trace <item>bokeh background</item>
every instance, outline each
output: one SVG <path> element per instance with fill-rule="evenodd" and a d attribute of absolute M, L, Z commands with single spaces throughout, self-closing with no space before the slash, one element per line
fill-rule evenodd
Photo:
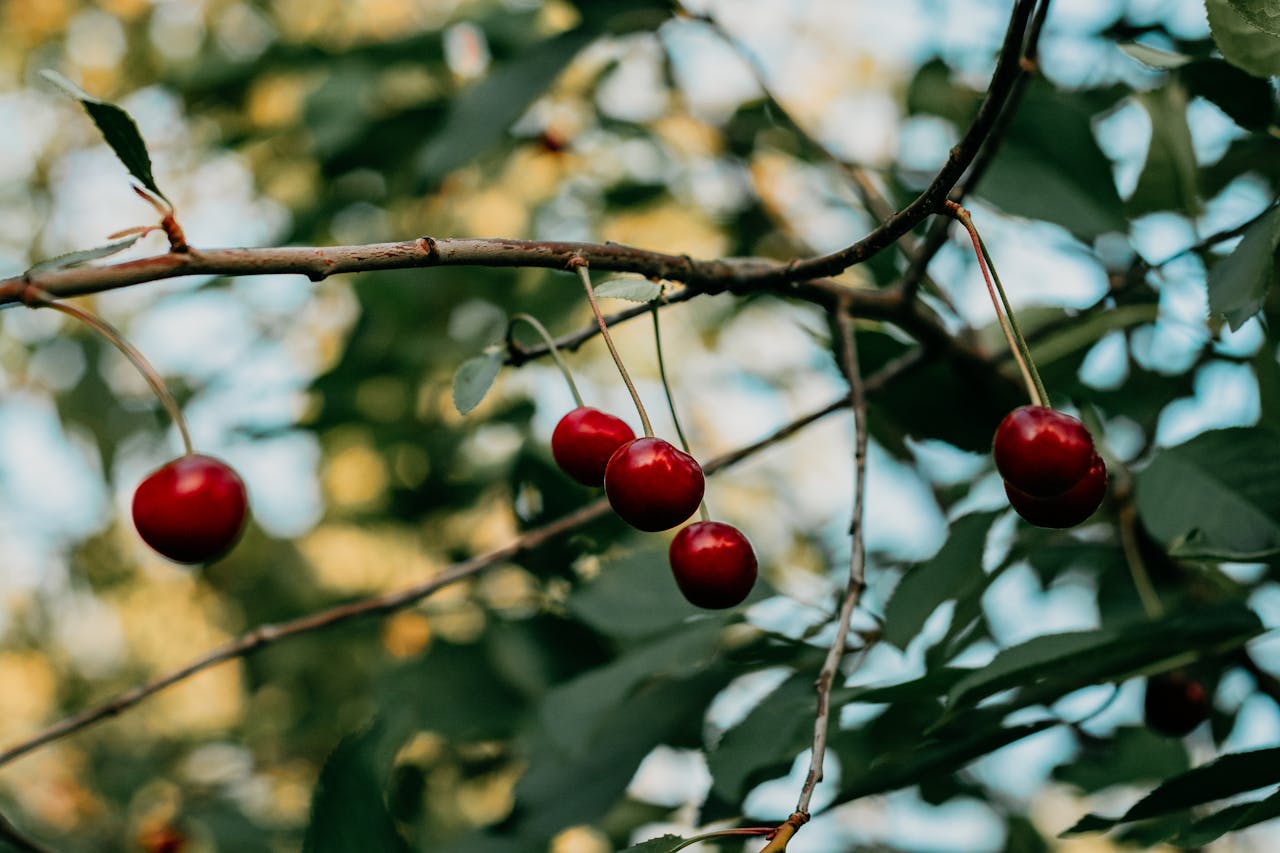
<path fill-rule="evenodd" d="M 0 277 L 155 218 L 80 108 L 38 77 L 52 68 L 133 114 L 189 239 L 195 246 L 361 243 L 429 235 L 611 240 L 700 257 L 753 253 L 785 257 L 842 247 L 875 223 L 842 173 L 794 134 L 763 97 L 754 62 L 797 121 L 839 158 L 868 170 L 894 200 L 910 198 L 942 163 L 991 71 L 1011 4 L 986 0 L 732 0 L 685 3 L 688 12 L 713 15 L 736 44 L 696 18 L 670 18 L 663 4 L 550 0 L 3 0 L 0 8 Z M 467 268 L 338 276 L 318 284 L 297 275 L 163 281 L 84 299 L 144 351 L 180 397 L 198 448 L 229 460 L 249 484 L 254 524 L 229 558 L 196 572 L 150 554 L 128 523 L 129 498 L 141 477 L 179 452 L 179 441 L 142 380 L 120 355 L 60 314 L 17 308 L 0 312 L 0 744 L 15 742 L 65 714 L 182 664 L 244 630 L 356 596 L 399 588 L 585 502 L 592 495 L 556 477 L 546 440 L 572 399 L 551 365 L 506 369 L 480 409 L 463 419 L 450 403 L 452 371 L 501 335 L 511 312 L 534 312 L 559 334 L 590 322 L 574 278 L 554 272 Z M 574 670 L 600 653 L 595 635 L 567 643 L 582 662 L 521 661 L 529 619 L 558 611 L 624 530 L 607 522 L 578 539 L 447 589 L 398 615 L 293 640 L 197 676 L 117 718 L 0 770 L 3 811 L 60 850 L 132 850 L 157 825 L 180 826 L 193 851 L 298 850 L 320 766 L 336 742 L 377 710 L 388 675 L 409 670 L 435 647 L 507 636 L 509 668 Z M 1078 382 L 1100 391 L 1164 382 L 1150 426 L 1121 416 L 1108 421 L 1107 443 L 1125 459 L 1217 427 L 1256 423 L 1262 411 L 1253 359 L 1268 346 L 1256 318 L 1234 333 L 1206 325 L 1205 261 L 1193 253 L 1159 269 L 1137 320 L 1075 340 L 1062 356 Z M 703 296 L 663 314 L 676 399 L 700 459 L 747 443 L 842 394 L 823 316 L 807 305 Z M 1088 808 L 1116 811 L 1146 789 L 1139 783 L 1093 791 L 1053 774 L 1080 746 L 1070 730 L 1052 730 L 974 764 L 966 778 L 983 793 L 932 803 L 915 788 L 820 815 L 795 841 L 795 851 L 859 849 L 993 853 L 1008 850 L 1110 851 L 1107 839 L 1052 840 Z M 841 413 L 712 480 L 712 511 L 750 534 L 771 590 L 747 615 L 754 625 L 799 638 L 829 614 L 849 552 L 851 418 Z M 1244 222 L 1270 203 L 1274 175 L 1250 173 L 1219 182 L 1194 209 L 1141 211 L 1117 230 L 1084 191 L 1079 222 L 1041 221 L 979 198 L 972 207 L 1016 305 L 1048 318 L 1095 304 L 1134 256 L 1159 263 L 1212 232 Z M 1162 78 L 1115 46 L 1132 37 L 1162 49 L 1208 49 L 1205 10 L 1198 0 L 1077 0 L 1053 4 L 1041 44 L 1042 73 L 1058 89 L 1098 93 L 1091 126 L 1122 199 L 1135 198 L 1154 130 L 1136 96 Z M 1006 507 L 987 456 L 928 437 L 871 448 L 867 505 L 871 609 L 882 609 L 901 566 L 936 553 L 956 516 Z M 523 759 L 491 741 L 458 744 L 427 721 L 400 757 L 399 796 L 425 850 L 450 849 L 448 837 L 508 819 Z M 629 801 L 651 809 L 629 823 L 556 828 L 549 850 L 590 853 L 696 823 L 711 780 L 699 750 L 659 745 L 629 783 Z M 1005 572 L 982 599 L 992 638 L 969 649 L 968 662 L 1041 632 L 1099 625 L 1098 585 L 1083 571 L 1046 576 L 1025 561 Z M 930 268 L 942 294 L 928 297 L 953 328 L 974 325 L 995 350 L 989 304 L 967 244 L 953 239 Z M 1280 714 L 1237 670 L 1217 683 L 1216 705 L 1230 718 L 1222 749 L 1276 744 Z M 1184 105 L 1196 163 L 1208 169 L 1248 133 L 1208 99 Z M 905 650 L 878 645 L 855 676 L 857 683 L 899 680 L 923 671 L 923 653 L 949 626 L 944 608 Z M 637 420 L 598 340 L 570 357 L 588 402 Z M 647 321 L 616 332 L 661 434 L 670 435 Z M 776 666 L 741 677 L 711 705 L 707 725 L 725 728 L 790 673 Z M 762 784 L 746 800 L 749 813 L 778 820 L 788 814 L 808 756 L 788 778 Z M 1141 687 L 1132 681 L 1091 725 L 1104 735 L 1140 720 Z M 1260 565 L 1233 565 L 1263 615 L 1280 620 L 1280 596 Z M 889 252 L 841 277 L 854 285 L 886 286 L 903 271 L 902 257 Z M 1276 850 L 1280 831 L 1263 827 L 1214 844 L 1212 850 Z M 986 539 L 989 568 L 1007 555 L 1019 522 L 1005 512 Z M 1203 731 L 1161 758 L 1174 767 L 1218 749 Z M 1015 847 L 1010 815 L 1023 816 L 1046 846 Z M 1079 716 L 1108 699 L 1103 688 L 1075 698 Z M 1280 669 L 1279 645 L 1260 641 L 1252 651 Z M 1060 201 L 1056 187 L 1023 183 L 1016 191 Z M 150 236 L 124 257 L 164 251 L 163 238 Z M 938 405 L 939 423 L 981 416 Z M 659 558 L 652 583 L 669 582 Z"/>

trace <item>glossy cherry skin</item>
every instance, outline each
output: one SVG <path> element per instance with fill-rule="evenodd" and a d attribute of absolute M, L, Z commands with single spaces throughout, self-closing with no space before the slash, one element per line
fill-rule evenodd
<path fill-rule="evenodd" d="M 705 487 L 704 475 L 700 466 L 693 457 L 661 439 L 647 437 L 631 441 L 619 448 L 610 459 L 605 471 L 604 484 L 607 497 L 615 512 L 625 521 L 640 530 L 651 532 L 669 529 L 689 518 L 701 503 Z"/>
<path fill-rule="evenodd" d="M 142 481 L 135 492 L 132 505 L 134 524 L 143 540 L 156 551 L 175 562 L 193 564 L 207 562 L 221 556 L 234 545 L 242 529 L 247 510 L 247 497 L 243 481 L 229 466 L 219 460 L 204 455 L 192 454 L 176 459 L 153 472 Z"/>
<path fill-rule="evenodd" d="M 1005 491 L 1011 505 L 1024 519 L 1036 526 L 1047 528 L 1069 528 L 1084 522 L 1097 510 L 1106 494 L 1107 486 L 1107 474 L 1105 464 L 1099 455 L 1095 453 L 1089 470 L 1077 484 L 1062 494 L 1046 498 L 1036 498 L 1021 491 L 1005 480 Z"/>
<path fill-rule="evenodd" d="M 1045 498 L 1061 494 L 1077 485 L 1090 469 L 1095 450 L 1092 437 L 1080 420 L 1047 407 L 1037 406 L 1023 406 L 1008 414 L 998 427 L 993 440 L 993 453 L 996 466 L 1005 481 L 1020 491 L 1032 497 Z"/>
<path fill-rule="evenodd" d="M 686 599 L 696 606 L 708 609 L 725 609 L 741 603 L 749 595 L 757 576 L 757 560 L 748 539 L 732 525 L 714 521 L 699 521 L 682 529 L 672 541 L 669 550 L 669 560 L 677 585 Z"/>
<path fill-rule="evenodd" d="M 1151 676 L 1147 681 L 1144 702 L 1144 721 L 1149 728 L 1158 733 L 1170 737 L 1182 737 L 1188 734 L 1208 718 L 1211 706 L 1210 699 L 1203 684 L 1178 670 Z"/>
<path fill-rule="evenodd" d="M 606 467 L 611 457 L 618 448 L 635 438 L 633 430 L 621 419 L 597 409 L 583 406 L 574 409 L 562 417 L 554 430 L 551 441 L 552 454 L 561 470 L 573 479 L 586 486 L 598 487 L 603 484 Z"/>

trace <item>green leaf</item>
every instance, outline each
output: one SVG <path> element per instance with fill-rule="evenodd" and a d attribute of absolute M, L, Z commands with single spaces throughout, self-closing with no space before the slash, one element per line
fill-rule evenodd
<path fill-rule="evenodd" d="M 1144 726 L 1119 727 L 1109 739 L 1085 742 L 1079 755 L 1069 763 L 1057 767 L 1053 772 L 1054 779 L 1074 786 L 1087 795 L 1115 786 L 1158 781 L 1189 769 L 1189 760 L 1185 746 L 1180 740 L 1162 737 Z"/>
<path fill-rule="evenodd" d="M 618 298 L 641 303 L 649 302 L 661 296 L 662 286 L 658 283 L 644 278 L 624 277 L 615 277 L 607 280 L 594 287 L 595 295 L 600 298 Z"/>
<path fill-rule="evenodd" d="M 982 584 L 985 578 L 982 565 L 982 558 L 987 534 L 998 513 L 974 513 L 953 522 L 946 541 L 939 552 L 932 558 L 909 569 L 895 589 L 886 607 L 884 617 L 884 639 L 903 650 L 918 633 L 934 610 L 944 602 L 957 596 L 970 587 Z"/>
<path fill-rule="evenodd" d="M 1272 36 L 1280 37 L 1280 7 L 1272 0 L 1229 0 L 1231 7 L 1255 27 Z"/>
<path fill-rule="evenodd" d="M 715 792 L 730 802 L 739 802 L 753 785 L 773 775 L 783 774 L 791 762 L 811 741 L 813 716 L 816 709 L 816 698 L 812 673 L 795 674 L 767 696 L 737 725 L 727 731 L 713 750 L 709 751 L 707 758 Z"/>
<path fill-rule="evenodd" d="M 1223 60 L 1216 58 L 1207 58 L 1194 61 L 1178 70 L 1178 75 L 1191 97 L 1201 96 L 1214 104 L 1243 128 L 1262 133 L 1276 120 L 1276 107 L 1270 82 L 1251 75 Z"/>
<path fill-rule="evenodd" d="M 1168 70 L 1180 67 L 1192 61 L 1190 57 L 1184 54 L 1163 50 L 1144 44 L 1136 42 L 1129 42 L 1119 45 L 1120 49 L 1132 58 L 1151 68 L 1161 70 Z"/>
<path fill-rule="evenodd" d="M 1213 39 L 1227 61 L 1257 77 L 1268 77 L 1280 74 L 1280 39 L 1256 25 L 1250 18 L 1242 14 L 1232 0 L 1206 0 L 1206 9 Z M 1260 4 L 1256 1 L 1249 4 L 1251 8 Z"/>
<path fill-rule="evenodd" d="M 1237 602 L 1209 607 L 1152 620 L 1141 620 L 1122 627 L 1093 631 L 1067 632 L 1040 636 L 1001 651 L 987 666 L 975 670 L 955 684 L 948 694 L 948 715 L 1001 691 L 1016 687 L 1025 688 L 1029 694 L 1018 699 L 1024 704 L 1045 702 L 1085 685 L 1122 679 L 1142 670 L 1163 667 L 1194 649 L 1203 651 L 1235 648 L 1264 630 L 1256 614 Z"/>
<path fill-rule="evenodd" d="M 63 76 L 51 70 L 43 70 L 40 75 L 72 97 L 80 101 L 102 134 L 104 139 L 127 169 L 144 187 L 161 198 L 167 200 L 156 184 L 152 172 L 151 160 L 144 141 L 135 123 L 128 113 L 116 105 L 93 98 Z"/>
<path fill-rule="evenodd" d="M 443 125 L 433 136 L 420 155 L 419 171 L 426 185 L 433 186 L 452 170 L 470 161 L 496 144 L 533 101 L 549 87 L 578 52 L 596 36 L 597 31 L 589 27 L 580 27 L 531 45 L 521 55 L 498 65 L 484 78 L 455 97 Z"/>
<path fill-rule="evenodd" d="M 453 402 L 458 412 L 464 415 L 475 409 L 483 399 L 491 387 L 505 361 L 502 351 L 497 346 L 491 346 L 482 354 L 466 360 L 459 367 L 454 376 L 452 394 Z"/>
<path fill-rule="evenodd" d="M 1187 543 L 1198 550 L 1248 559 L 1248 555 L 1270 553 L 1280 546 L 1280 452 L 1280 431 L 1264 426 L 1210 431 L 1179 446 L 1161 451 L 1137 477 L 1137 508 L 1143 523 L 1153 536 L 1165 544 Z"/>
<path fill-rule="evenodd" d="M 1277 254 L 1280 250 L 1280 206 L 1277 206 L 1252 224 L 1231 254 L 1214 265 L 1209 273 L 1207 281 L 1210 311 L 1225 316 L 1234 331 L 1261 310 L 1269 290 L 1277 276 L 1276 265 Z"/>
<path fill-rule="evenodd" d="M 625 849 L 622 853 L 669 853 L 686 840 L 683 837 L 667 834 L 657 838 L 651 839 Z"/>
<path fill-rule="evenodd" d="M 1150 116 L 1152 132 L 1146 160 L 1135 190 L 1128 203 L 1130 213 L 1139 214 L 1163 210 L 1175 210 L 1193 217 L 1199 214 L 1200 206 L 1197 189 L 1197 168 L 1190 130 L 1187 121 L 1187 93 L 1180 83 L 1172 82 L 1154 91 L 1137 94 L 1137 98 Z"/>
<path fill-rule="evenodd" d="M 399 833 L 383 798 L 386 776 L 382 761 L 375 756 L 382 738 L 381 726 L 376 725 L 344 738 L 326 760 L 313 795 L 310 821 L 303 842 L 303 853 L 362 853 L 369 850 L 407 853 L 408 847 Z"/>
<path fill-rule="evenodd" d="M 1087 815 L 1063 835 L 1109 829 L 1120 824 L 1160 817 L 1200 805 L 1280 783 L 1280 747 L 1224 755 L 1215 760 L 1166 781 L 1118 818 L 1108 818 L 1092 814 Z"/>
<path fill-rule="evenodd" d="M 60 255 L 38 262 L 28 269 L 26 274 L 31 275 L 59 269 L 63 269 L 82 265 L 91 261 L 110 256 L 131 247 L 142 235 L 138 233 L 115 242 L 91 249 L 80 250 Z"/>
<path fill-rule="evenodd" d="M 1174 836 L 1173 841 L 1180 846 L 1188 848 L 1197 848 L 1207 845 L 1225 833 L 1235 831 L 1280 817 L 1280 790 L 1263 800 L 1233 805 L 1205 817 L 1199 820 Z"/>
<path fill-rule="evenodd" d="M 1051 89 L 1046 83 L 1032 83 L 1010 127 L 1008 136 L 977 188 L 977 193 L 1010 214 L 1054 222 L 1087 239 L 1109 232 L 1124 232 L 1127 228 L 1123 205 L 1115 186 L 1111 163 L 1098 146 L 1091 127 L 1092 107 L 1085 98 Z"/>

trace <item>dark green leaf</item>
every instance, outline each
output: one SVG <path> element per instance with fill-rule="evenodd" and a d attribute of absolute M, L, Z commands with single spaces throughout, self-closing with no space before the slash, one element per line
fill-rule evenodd
<path fill-rule="evenodd" d="M 793 675 L 756 706 L 742 722 L 727 731 L 707 757 L 715 791 L 730 802 L 739 802 L 753 785 L 774 775 L 781 775 L 800 751 L 811 741 L 812 721 L 816 705 L 813 677 L 811 673 Z"/>
<path fill-rule="evenodd" d="M 621 853 L 669 853 L 686 839 L 675 835 L 667 834 L 657 838 L 651 839 L 627 848 Z"/>
<path fill-rule="evenodd" d="M 1229 0 L 1231 7 L 1255 27 L 1274 37 L 1280 37 L 1280 7 L 1272 0 Z"/>
<path fill-rule="evenodd" d="M 1111 737 L 1103 741 L 1086 741 L 1074 760 L 1055 769 L 1052 778 L 1073 785 L 1087 795 L 1117 785 L 1129 785 L 1160 780 L 1189 769 L 1189 760 L 1186 749 L 1180 740 L 1162 737 L 1144 726 L 1119 727 Z"/>
<path fill-rule="evenodd" d="M 452 394 L 453 404 L 460 414 L 467 414 L 478 406 L 493 384 L 505 360 L 500 349 L 491 346 L 484 354 L 465 360 L 459 367 L 454 376 Z"/>
<path fill-rule="evenodd" d="M 1175 547 L 1181 544 L 1190 550 L 1242 556 L 1270 553 L 1280 546 L 1280 452 L 1280 432 L 1266 426 L 1209 431 L 1182 445 L 1161 451 L 1137 477 L 1137 507 L 1144 525 L 1159 541 Z"/>
<path fill-rule="evenodd" d="M 382 762 L 376 755 L 381 741 L 381 727 L 376 725 L 343 739 L 325 762 L 313 796 L 310 822 L 303 841 L 303 853 L 359 853 L 370 850 L 406 853 L 408 847 L 399 833 L 382 797 L 387 775 Z"/>
<path fill-rule="evenodd" d="M 1280 747 L 1224 755 L 1215 760 L 1166 781 L 1118 818 L 1107 818 L 1092 814 L 1085 816 L 1065 834 L 1105 830 L 1121 824 L 1169 815 L 1189 808 L 1280 783 Z"/>
<path fill-rule="evenodd" d="M 27 270 L 27 275 L 34 275 L 53 270 L 74 267 L 115 254 L 128 248 L 138 241 L 142 234 L 135 234 L 115 242 L 91 249 L 81 250 L 64 254 L 38 262 Z"/>
<path fill-rule="evenodd" d="M 657 298 L 661 293 L 662 285 L 644 278 L 621 277 L 606 280 L 594 288 L 596 296 L 600 298 L 618 298 L 640 303 L 649 302 Z"/>
<path fill-rule="evenodd" d="M 985 578 L 982 565 L 982 558 L 987 534 L 997 514 L 988 512 L 967 515 L 952 523 L 946 542 L 934 557 L 909 569 L 895 589 L 885 609 L 884 639 L 902 650 L 914 638 L 937 607 L 972 587 L 982 584 Z"/>
<path fill-rule="evenodd" d="M 1206 0 L 1206 9 L 1213 39 L 1227 61 L 1258 77 L 1268 77 L 1280 74 L 1280 39 L 1260 28 L 1248 18 L 1241 14 L 1231 0 Z"/>
<path fill-rule="evenodd" d="M 1152 130 L 1146 161 L 1133 194 L 1128 203 L 1128 210 L 1135 215 L 1164 210 L 1174 210 L 1195 218 L 1200 209 L 1197 187 L 1197 168 L 1187 116 L 1187 95 L 1180 83 L 1172 82 L 1156 90 L 1139 94 L 1137 98 L 1149 114 Z"/>
<path fill-rule="evenodd" d="M 1265 132 L 1275 119 L 1276 106 L 1272 88 L 1268 80 L 1255 77 L 1221 59 L 1209 58 L 1194 61 L 1178 70 L 1178 75 L 1191 97 L 1200 96 L 1213 103 L 1242 127 L 1257 132 Z"/>
<path fill-rule="evenodd" d="M 1280 249 L 1280 206 L 1277 206 L 1250 226 L 1232 253 L 1213 266 L 1208 277 L 1209 304 L 1211 312 L 1224 315 L 1233 331 L 1259 312 L 1275 279 L 1277 253 Z"/>
<path fill-rule="evenodd" d="M 1177 845 L 1188 848 L 1198 848 L 1210 843 L 1226 833 L 1238 830 L 1280 817 L 1280 790 L 1263 800 L 1233 805 L 1201 819 L 1177 834 L 1173 840 Z"/>
<path fill-rule="evenodd" d="M 147 189 L 161 198 L 166 198 L 156 185 L 152 172 L 151 160 L 144 141 L 133 119 L 121 107 L 93 98 L 64 77 L 50 70 L 43 70 L 42 76 L 71 96 L 80 101 L 102 134 L 104 139 L 131 174 Z"/>
<path fill-rule="evenodd" d="M 1115 186 L 1111 164 L 1098 146 L 1091 127 L 1092 112 L 1089 103 L 1081 97 L 1051 89 L 1046 84 L 1032 84 L 1010 127 L 1009 135 L 977 189 L 977 193 L 1010 214 L 1054 222 L 1083 237 L 1094 237 L 1102 233 L 1126 231 L 1127 227 L 1123 206 Z"/>

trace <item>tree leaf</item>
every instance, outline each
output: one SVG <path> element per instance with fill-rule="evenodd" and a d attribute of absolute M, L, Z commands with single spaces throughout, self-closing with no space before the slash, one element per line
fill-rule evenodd
<path fill-rule="evenodd" d="M 1164 210 L 1175 210 L 1193 217 L 1199 214 L 1200 206 L 1197 189 L 1197 168 L 1190 130 L 1187 121 L 1187 94 L 1180 83 L 1172 82 L 1156 90 L 1138 94 L 1137 99 L 1150 115 L 1152 134 L 1145 163 L 1136 187 L 1126 206 L 1132 215 Z"/>
<path fill-rule="evenodd" d="M 1188 848 L 1198 848 L 1208 844 L 1226 833 L 1238 830 L 1280 817 L 1280 789 L 1263 800 L 1233 805 L 1200 819 L 1174 836 L 1173 841 L 1180 846 Z"/>
<path fill-rule="evenodd" d="M 1276 261 L 1280 246 L 1280 206 L 1277 206 L 1250 226 L 1232 253 L 1214 265 L 1209 273 L 1207 281 L 1210 311 L 1225 316 L 1234 331 L 1261 310 L 1268 292 L 1276 277 Z"/>
<path fill-rule="evenodd" d="M 1129 42 L 1118 45 L 1121 50 L 1132 58 L 1151 68 L 1161 70 L 1171 70 L 1182 66 L 1192 61 L 1190 57 L 1184 54 L 1160 49 L 1138 42 Z"/>
<path fill-rule="evenodd" d="M 1109 829 L 1120 824 L 1164 816 L 1189 808 L 1240 794 L 1263 787 L 1280 783 L 1280 747 L 1224 755 L 1213 761 L 1167 780 L 1118 818 L 1108 818 L 1092 814 L 1087 815 L 1063 835 Z"/>
<path fill-rule="evenodd" d="M 1206 0 L 1206 10 L 1213 39 L 1227 61 L 1257 77 L 1268 77 L 1280 74 L 1280 39 L 1262 29 L 1240 12 L 1233 0 Z M 1251 0 L 1249 5 L 1251 9 L 1262 4 L 1268 0 Z"/>
<path fill-rule="evenodd" d="M 27 270 L 27 275 L 33 275 L 54 270 L 68 268 L 77 266 L 118 253 L 132 246 L 142 236 L 139 232 L 118 241 L 91 249 L 80 250 L 60 255 L 38 262 Z"/>
<path fill-rule="evenodd" d="M 1231 7 L 1255 27 L 1272 36 L 1280 37 L 1280 6 L 1275 5 L 1274 0 L 1229 0 Z"/>
<path fill-rule="evenodd" d="M 1137 508 L 1143 524 L 1158 540 L 1166 544 L 1188 543 L 1198 550 L 1248 559 L 1248 555 L 1273 552 L 1280 544 L 1280 453 L 1280 431 L 1265 426 L 1209 431 L 1177 447 L 1162 450 L 1137 477 Z"/>
<path fill-rule="evenodd" d="M 313 795 L 310 821 L 303 842 L 303 853 L 360 853 L 371 850 L 407 853 L 408 847 L 399 833 L 383 798 L 386 774 L 375 754 L 381 741 L 381 726 L 375 724 L 342 740 L 326 760 Z"/>
<path fill-rule="evenodd" d="M 987 533 L 998 513 L 974 513 L 953 522 L 945 543 L 934 557 L 909 569 L 894 590 L 885 610 L 883 639 L 904 650 L 937 607 L 972 586 L 982 584 L 985 578 L 982 562 Z"/>
<path fill-rule="evenodd" d="M 728 730 L 707 757 L 715 791 L 729 802 L 740 802 L 752 786 L 776 772 L 784 772 L 795 756 L 811 742 L 812 720 L 817 705 L 812 672 L 795 674 L 763 699 L 739 724 Z"/>
<path fill-rule="evenodd" d="M 1082 237 L 1090 238 L 1106 232 L 1124 232 L 1127 228 L 1123 205 L 1115 186 L 1111 163 L 1098 146 L 1091 127 L 1092 109 L 1085 98 L 1051 89 L 1046 83 L 1033 82 L 1011 124 L 1008 136 L 976 192 L 1008 213 L 1056 223 Z"/>
<path fill-rule="evenodd" d="M 1082 744 L 1081 752 L 1071 761 L 1056 768 L 1052 774 L 1054 779 L 1074 786 L 1087 795 L 1117 785 L 1132 785 L 1144 782 L 1155 782 L 1189 769 L 1189 760 L 1185 746 L 1180 740 L 1162 737 L 1144 726 L 1118 727 L 1111 737 L 1105 740 L 1087 741 Z"/>
<path fill-rule="evenodd" d="M 595 295 L 599 298 L 618 298 L 641 303 L 649 302 L 659 297 L 663 288 L 660 284 L 644 278 L 626 277 L 616 277 L 607 280 L 594 287 Z"/>
<path fill-rule="evenodd" d="M 505 361 L 501 350 L 496 347 L 490 347 L 482 354 L 466 360 L 459 367 L 454 376 L 452 394 L 453 402 L 458 412 L 464 415 L 475 409 L 487 394 Z"/>
<path fill-rule="evenodd" d="M 1178 75 L 1191 97 L 1201 96 L 1213 103 L 1243 128 L 1263 133 L 1276 119 L 1276 105 L 1269 80 L 1256 77 L 1221 59 L 1207 58 L 1194 61 L 1178 69 Z"/>
<path fill-rule="evenodd" d="M 156 185 L 152 172 L 151 160 L 144 141 L 132 117 L 118 106 L 92 97 L 62 75 L 50 70 L 42 70 L 41 75 L 66 93 L 80 101 L 102 134 L 104 139 L 127 169 L 144 187 L 163 199 L 168 200 Z"/>
<path fill-rule="evenodd" d="M 666 834 L 659 837 L 645 841 L 627 848 L 621 853 L 669 853 L 686 840 L 680 836 Z"/>

